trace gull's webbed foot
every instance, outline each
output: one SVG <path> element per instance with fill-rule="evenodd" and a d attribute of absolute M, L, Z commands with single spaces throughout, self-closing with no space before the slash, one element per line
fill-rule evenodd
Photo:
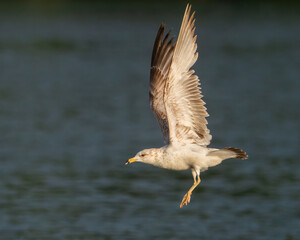
<path fill-rule="evenodd" d="M 190 201 L 192 193 L 191 192 L 187 192 L 184 196 L 180 205 L 180 209 L 183 205 L 187 205 Z"/>

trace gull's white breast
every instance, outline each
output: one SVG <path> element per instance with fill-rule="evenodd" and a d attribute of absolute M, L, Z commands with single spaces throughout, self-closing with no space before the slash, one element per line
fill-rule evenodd
<path fill-rule="evenodd" d="M 161 162 L 163 165 L 159 167 L 161 167 L 173 170 L 186 170 L 192 168 L 198 168 L 201 170 L 206 170 L 208 167 L 208 160 L 207 154 L 209 150 L 206 148 L 197 145 L 191 144 L 192 145 L 180 146 L 176 146 L 170 145 L 165 148 L 163 161 Z"/>

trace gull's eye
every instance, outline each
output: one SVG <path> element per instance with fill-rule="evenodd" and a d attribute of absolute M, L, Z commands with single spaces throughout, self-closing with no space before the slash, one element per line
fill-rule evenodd
<path fill-rule="evenodd" d="M 143 157 L 147 154 L 142 153 L 140 156 Z"/>

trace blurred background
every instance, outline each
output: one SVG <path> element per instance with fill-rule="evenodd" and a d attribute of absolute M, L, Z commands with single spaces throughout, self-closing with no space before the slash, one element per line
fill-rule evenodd
<path fill-rule="evenodd" d="M 229 160 L 201 174 L 202 182 L 193 194 L 191 204 L 179 210 L 181 199 L 193 182 L 191 172 L 174 172 L 140 164 L 124 165 L 125 161 L 142 149 L 163 146 L 162 134 L 149 107 L 148 98 L 149 69 L 152 47 L 159 26 L 163 21 L 177 37 L 187 1 L 1 1 L 0 7 L 0 234 L 2 239 L 213 239 L 283 239 L 287 240 L 300 239 L 300 165 L 298 157 L 300 153 L 299 69 L 300 57 L 299 4 L 283 1 L 190 1 L 196 13 L 199 59 L 194 68 L 200 79 L 209 114 L 209 127 L 213 136 L 211 146 L 220 148 L 228 146 L 241 148 L 249 154 L 249 160 Z"/>

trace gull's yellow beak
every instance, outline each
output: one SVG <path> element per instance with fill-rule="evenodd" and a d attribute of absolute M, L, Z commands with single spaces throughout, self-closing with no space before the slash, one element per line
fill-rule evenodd
<path fill-rule="evenodd" d="M 124 164 L 127 165 L 136 161 L 134 158 L 131 158 Z"/>

